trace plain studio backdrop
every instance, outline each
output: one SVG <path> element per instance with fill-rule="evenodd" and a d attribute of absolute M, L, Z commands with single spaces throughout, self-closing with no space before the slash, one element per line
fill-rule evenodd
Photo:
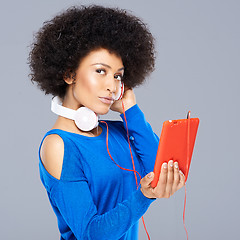
<path fill-rule="evenodd" d="M 239 110 L 240 70 L 240 2 L 236 0 L 204 0 L 200 1 L 186 0 L 161 0 L 155 1 L 135 0 L 83 1 L 63 0 L 37 1 L 24 0 L 20 1 L 6 1 L 1 4 L 0 17 L 1 34 L 0 43 L 1 54 L 0 58 L 1 74 L 1 138 L 0 197 L 0 219 L 1 239 L 7 240 L 24 239 L 59 239 L 59 235 L 56 218 L 50 206 L 45 190 L 40 182 L 38 168 L 38 147 L 43 136 L 52 126 L 57 117 L 50 110 L 51 95 L 46 96 L 30 82 L 27 60 L 34 33 L 48 20 L 64 9 L 76 4 L 96 4 L 127 9 L 147 23 L 156 40 L 157 57 L 155 70 L 144 85 L 135 89 L 137 102 L 154 130 L 159 137 L 163 121 L 171 119 L 185 118 L 188 110 L 191 110 L 192 117 L 200 117 L 200 123 L 187 184 L 186 225 L 190 240 L 217 239 L 239 239 L 239 217 L 240 213 L 239 202 L 240 195 L 239 184 L 240 115 Z M 185 240 L 186 236 L 183 223 L 184 187 L 169 199 L 159 199 L 152 204 L 145 215 L 145 221 L 152 240 Z M 147 239 L 141 221 L 140 223 L 139 240 Z M 120 119 L 119 114 L 111 113 L 101 118 Z"/>

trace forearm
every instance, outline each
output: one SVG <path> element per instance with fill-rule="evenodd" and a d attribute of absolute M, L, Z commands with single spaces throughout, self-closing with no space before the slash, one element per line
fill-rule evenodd
<path fill-rule="evenodd" d="M 108 212 L 102 215 L 98 215 L 93 218 L 88 227 L 86 232 L 87 234 L 86 239 L 97 240 L 104 240 L 102 239 L 114 240 L 119 239 L 123 235 L 141 218 L 148 208 L 150 204 L 155 200 L 153 199 L 149 199 L 144 196 L 140 190 L 136 190 L 129 199 L 123 202 L 118 204 L 115 208 Z"/>
<path fill-rule="evenodd" d="M 97 213 L 97 209 L 93 201 L 92 196 L 89 190 L 87 183 L 83 181 L 78 182 L 72 182 L 58 183 L 54 188 L 54 193 L 53 195 L 54 203 L 69 227 L 76 237 L 77 239 L 98 240 L 108 239 L 109 240 L 115 240 L 121 238 L 141 217 L 145 213 L 149 206 L 155 199 L 150 199 L 144 196 L 140 189 L 135 191 L 124 201 L 119 203 L 112 209 L 101 215 Z"/>

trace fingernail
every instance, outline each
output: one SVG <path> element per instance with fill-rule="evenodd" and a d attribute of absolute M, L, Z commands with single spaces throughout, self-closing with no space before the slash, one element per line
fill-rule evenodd
<path fill-rule="evenodd" d="M 153 174 L 151 171 L 148 175 L 148 178 L 152 178 Z"/>
<path fill-rule="evenodd" d="M 171 160 L 169 161 L 171 168 L 173 165 L 173 161 Z"/>
<path fill-rule="evenodd" d="M 179 163 L 175 162 L 175 168 L 178 169 L 178 164 Z"/>
<path fill-rule="evenodd" d="M 163 168 L 167 169 L 165 168 L 167 168 L 167 163 L 163 163 Z"/>
<path fill-rule="evenodd" d="M 180 170 L 179 169 L 180 174 L 184 175 L 182 171 Z"/>

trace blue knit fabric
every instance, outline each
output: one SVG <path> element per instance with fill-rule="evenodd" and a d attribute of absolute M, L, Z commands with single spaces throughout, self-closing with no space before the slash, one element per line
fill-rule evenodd
<path fill-rule="evenodd" d="M 136 190 L 136 184 L 133 172 L 125 171 L 119 168 L 111 159 L 107 151 L 106 142 L 107 129 L 105 124 L 100 121 L 99 125 L 102 129 L 102 133 L 96 137 L 89 137 L 57 129 L 49 130 L 43 138 L 39 148 L 39 162 L 40 178 L 47 192 L 52 207 L 57 217 L 61 239 L 70 240 L 80 239 L 95 240 L 108 240 L 115 239 L 134 240 L 138 239 L 138 221 L 154 200 L 146 198 L 142 193 L 140 189 Z M 144 177 L 148 172 L 153 171 L 154 165 L 159 139 L 145 119 L 144 115 L 137 104 L 126 111 L 126 115 L 129 133 L 131 137 L 131 146 L 136 170 Z M 109 150 L 115 162 L 124 168 L 133 169 L 131 157 L 127 139 L 126 126 L 123 114 L 121 114 L 123 121 L 107 121 L 109 129 Z M 63 139 L 64 145 L 64 156 L 61 177 L 59 181 L 48 173 L 44 167 L 40 158 L 40 148 L 45 137 L 50 134 L 57 134 Z"/>

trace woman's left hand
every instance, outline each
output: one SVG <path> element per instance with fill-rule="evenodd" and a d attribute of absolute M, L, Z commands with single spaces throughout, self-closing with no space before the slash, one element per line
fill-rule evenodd
<path fill-rule="evenodd" d="M 130 108 L 136 104 L 136 98 L 134 93 L 133 90 L 125 85 L 124 88 L 124 93 L 122 99 L 115 101 L 112 105 L 110 109 L 114 111 L 116 111 L 120 113 L 123 113 L 122 102 L 123 101 L 125 111 L 126 111 Z"/>
<path fill-rule="evenodd" d="M 151 183 L 154 178 L 154 173 L 152 172 L 147 175 L 143 178 L 141 180 L 141 190 L 144 196 L 148 198 L 169 198 L 177 191 L 185 185 L 185 177 L 183 173 L 179 170 L 178 162 L 173 162 L 173 160 L 171 160 L 167 163 L 163 163 L 161 169 L 159 180 L 156 187 L 154 188 L 151 187 Z"/>

